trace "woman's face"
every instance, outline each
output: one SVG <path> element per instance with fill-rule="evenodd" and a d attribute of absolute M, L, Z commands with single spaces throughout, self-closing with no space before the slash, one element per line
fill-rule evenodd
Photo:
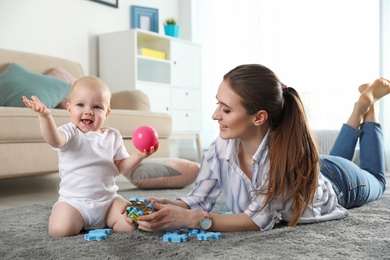
<path fill-rule="evenodd" d="M 254 124 L 255 119 L 255 115 L 247 115 L 244 108 L 241 104 L 241 97 L 236 94 L 230 87 L 227 81 L 222 81 L 219 87 L 216 97 L 218 106 L 212 116 L 212 120 L 217 120 L 219 124 L 220 134 L 221 139 L 233 139 L 237 138 L 241 140 L 249 140 L 257 135 L 255 133 L 258 128 Z"/>

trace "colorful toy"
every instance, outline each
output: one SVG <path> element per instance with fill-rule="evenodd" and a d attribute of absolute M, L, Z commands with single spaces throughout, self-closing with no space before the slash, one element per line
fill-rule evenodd
<path fill-rule="evenodd" d="M 113 229 L 106 228 L 108 229 L 100 229 L 90 230 L 89 233 L 84 235 L 84 239 L 90 241 L 100 241 L 108 238 L 108 234 L 111 234 L 112 230 Z"/>
<path fill-rule="evenodd" d="M 156 131 L 152 127 L 146 126 L 141 126 L 134 131 L 132 137 L 132 141 L 134 145 L 138 150 L 142 152 L 145 150 L 150 153 L 150 148 L 153 147 L 155 151 L 157 151 L 159 143 L 158 135 Z"/>
<path fill-rule="evenodd" d="M 131 205 L 126 208 L 126 212 L 129 217 L 133 219 L 136 224 L 138 225 L 138 217 L 142 215 L 148 215 L 154 212 L 154 205 L 146 200 L 145 198 L 141 198 L 139 199 L 135 197 L 128 198 Z"/>

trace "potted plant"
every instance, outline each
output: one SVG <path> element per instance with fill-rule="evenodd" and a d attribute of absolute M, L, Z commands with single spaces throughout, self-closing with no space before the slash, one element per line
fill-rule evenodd
<path fill-rule="evenodd" d="M 180 26 L 178 25 L 177 24 L 175 19 L 173 18 L 169 18 L 165 20 L 164 27 L 165 34 L 169 36 L 175 37 L 179 37 L 180 30 Z"/>

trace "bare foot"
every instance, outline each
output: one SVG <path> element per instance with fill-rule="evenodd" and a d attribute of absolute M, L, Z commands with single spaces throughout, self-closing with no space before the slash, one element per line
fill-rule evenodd
<path fill-rule="evenodd" d="M 376 80 L 370 84 L 364 84 L 359 87 L 359 91 L 361 94 L 361 96 L 365 96 L 364 99 L 368 101 L 372 104 L 384 96 L 385 96 L 390 93 L 390 80 L 384 78 L 376 79 Z"/>
<path fill-rule="evenodd" d="M 386 95 L 390 93 L 390 81 L 384 78 L 377 79 L 370 84 L 365 84 L 361 85 L 358 89 L 361 94 L 358 101 L 355 105 L 357 110 L 361 116 L 365 116 L 363 121 L 372 121 L 377 122 L 378 118 L 376 110 L 378 109 L 376 101 Z"/>
<path fill-rule="evenodd" d="M 358 100 L 355 104 L 351 115 L 346 123 L 352 127 L 359 128 L 362 121 L 367 122 L 369 121 L 374 122 L 379 122 L 377 107 L 376 101 L 382 97 L 390 93 L 390 81 L 384 78 L 380 78 L 369 84 L 365 84 L 361 85 L 358 89 L 361 94 Z"/>

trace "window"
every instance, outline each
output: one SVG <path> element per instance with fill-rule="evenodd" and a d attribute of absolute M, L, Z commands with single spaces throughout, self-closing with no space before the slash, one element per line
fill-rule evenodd
<path fill-rule="evenodd" d="M 202 144 L 207 147 L 218 134 L 216 123 L 211 120 L 211 114 L 214 109 L 216 91 L 223 75 L 229 70 L 237 65 L 245 63 L 259 63 L 265 65 L 274 71 L 286 85 L 293 87 L 300 93 L 306 108 L 310 124 L 313 129 L 339 129 L 342 123 L 346 121 L 359 94 L 357 88 L 360 84 L 374 79 L 380 76 L 379 64 L 379 2 L 362 0 L 333 0 L 321 1 L 299 0 L 260 1 L 244 0 L 215 0 L 211 1 L 201 0 L 196 2 L 195 20 L 200 22 L 195 25 L 194 40 L 202 44 L 203 76 L 203 133 L 201 134 Z"/>

